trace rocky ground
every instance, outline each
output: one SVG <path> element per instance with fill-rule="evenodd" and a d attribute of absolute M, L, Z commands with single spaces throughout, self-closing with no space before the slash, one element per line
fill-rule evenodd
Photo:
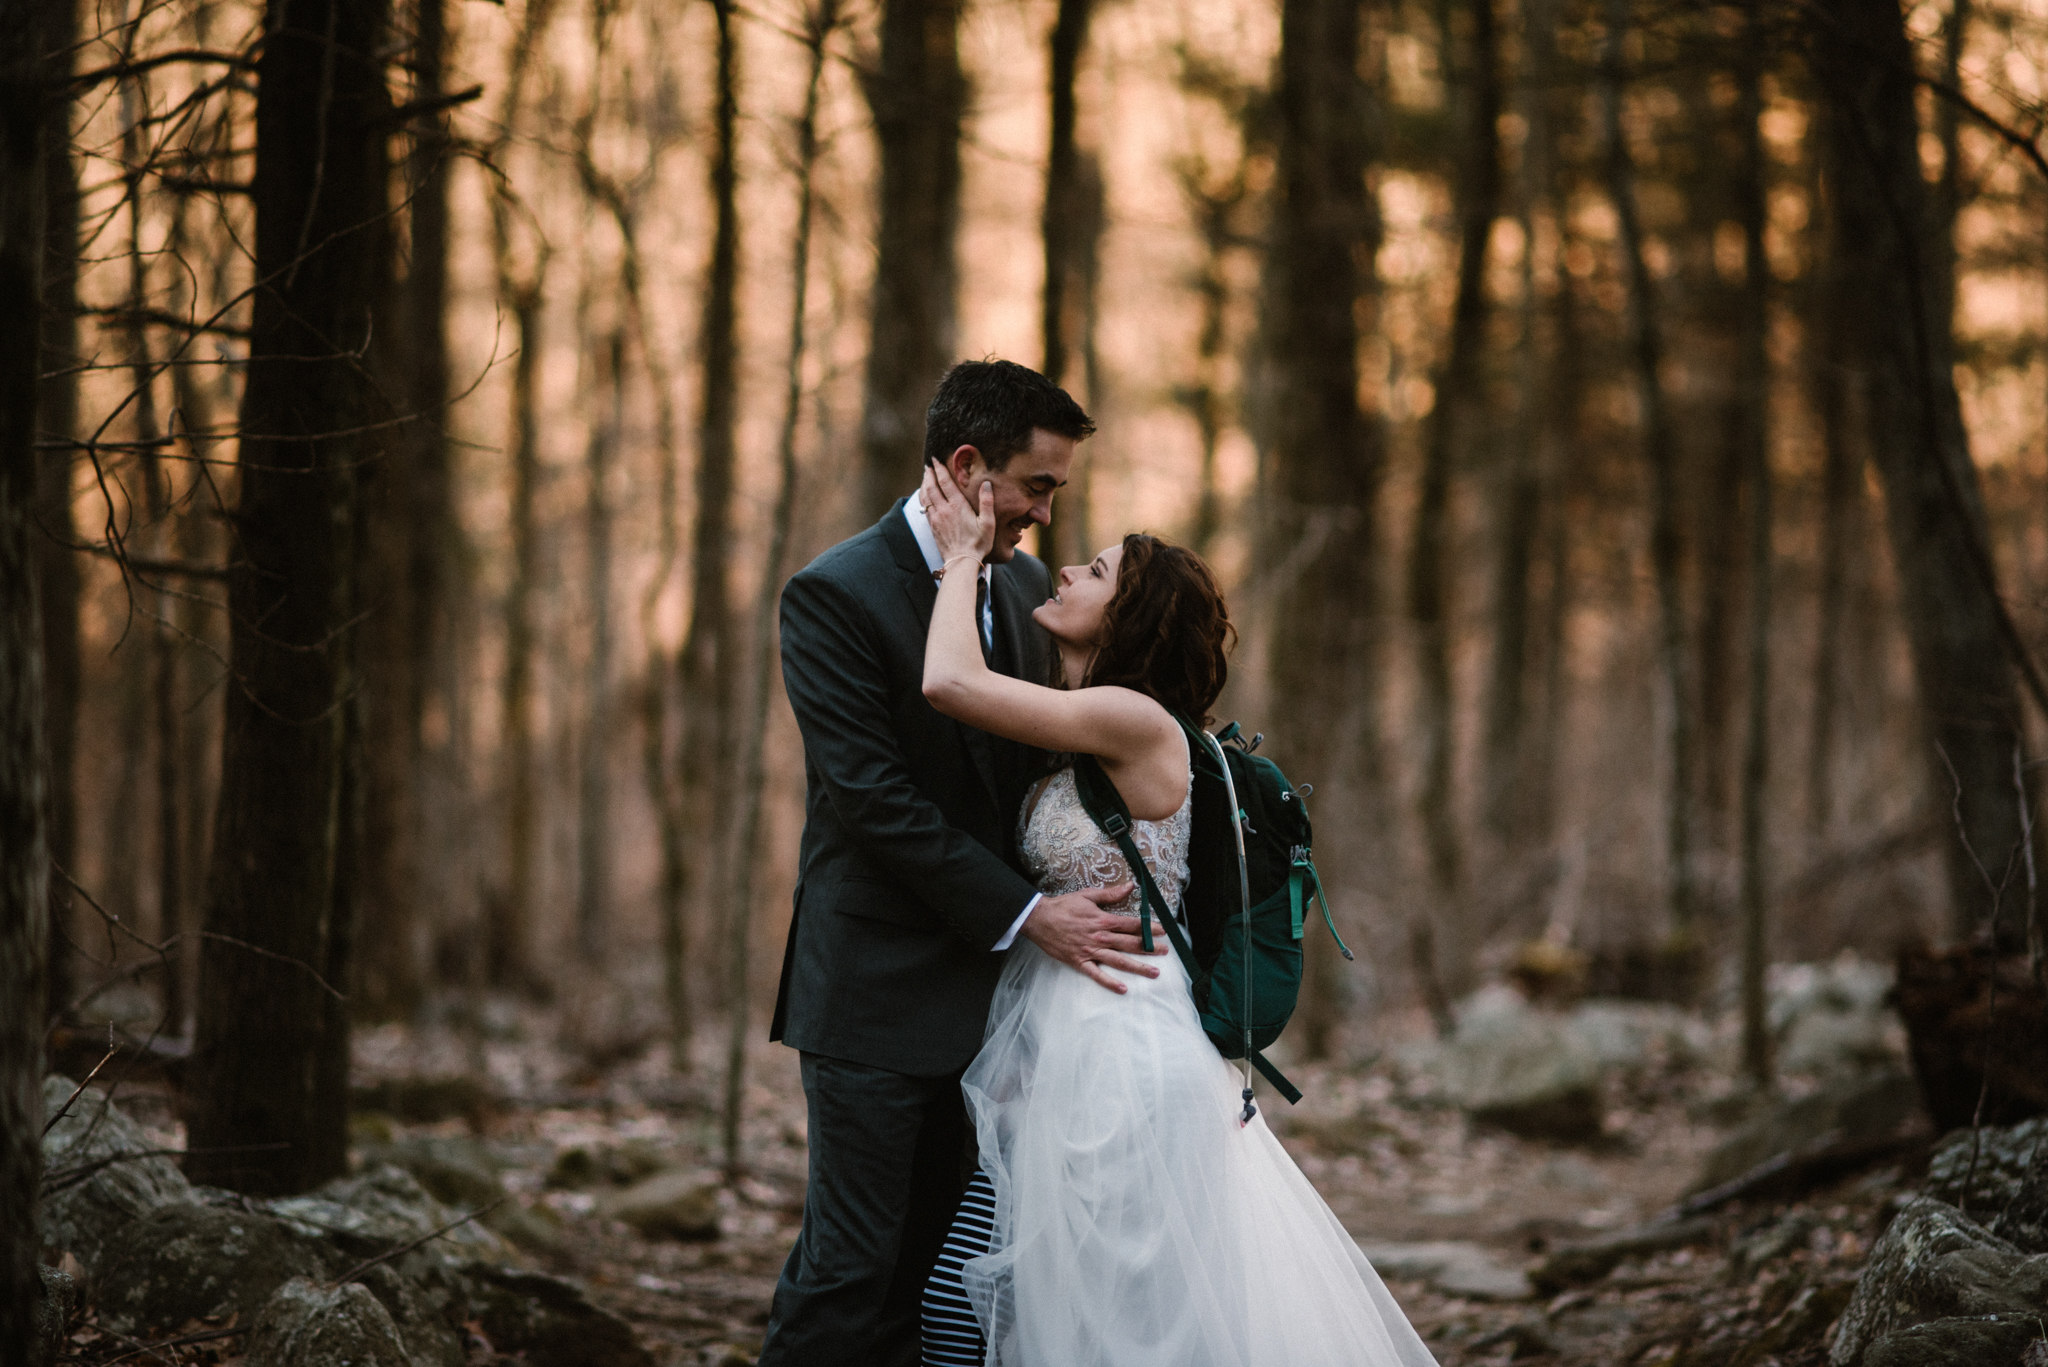
<path fill-rule="evenodd" d="M 1727 1040 L 1702 1021 L 1664 1009 L 1617 1004 L 1553 1013 L 1501 997 L 1469 1004 L 1458 1040 L 1434 1045 L 1410 1022 L 1405 1043 L 1347 1065 L 1290 1068 L 1308 1096 L 1298 1108 L 1267 1102 L 1276 1131 L 1381 1271 L 1444 1367 L 1511 1362 L 1803 1367 L 1824 1362 L 1873 1247 L 1921 1181 L 1929 1145 L 1897 1105 L 1896 1036 L 1865 1000 L 1817 1029 L 1833 1042 L 1773 1100 L 1748 1100 L 1727 1081 Z M 712 1040 L 695 1076 L 677 1077 L 663 1052 L 572 1047 L 560 1021 L 531 1011 L 505 1014 L 483 1044 L 457 1031 L 371 1031 L 360 1040 L 354 1181 L 388 1191 L 412 1179 L 455 1214 L 484 1209 L 470 1258 L 511 1264 L 580 1288 L 605 1322 L 623 1321 L 656 1364 L 750 1364 L 757 1352 L 776 1273 L 800 1221 L 805 1154 L 804 1115 L 793 1055 L 777 1047 L 756 1050 L 742 1136 L 747 1177 L 733 1185 L 717 1180 Z M 110 1255 L 81 1246 L 65 1264 L 88 1290 L 66 1324 L 60 1361 L 202 1364 L 293 1362 L 282 1308 L 198 1306 L 187 1316 L 139 1316 L 133 1289 L 119 1305 L 92 1263 Z M 464 1338 L 432 1361 L 570 1367 L 619 1359 L 589 1351 L 591 1328 L 554 1336 L 506 1321 L 468 1262 L 422 1271 L 415 1251 L 407 1275 L 461 1286 Z M 146 1145 L 175 1151 L 182 1138 L 166 1087 L 127 1084 L 116 1098 Z M 337 1258 L 294 1294 L 336 1297 L 349 1290 Z M 1689 1191 L 1733 1181 L 1734 1196 L 1680 1211 Z M 1875 1357 L 1861 1362 L 1993 1362 L 1993 1357 Z M 1782 1045 L 1798 1044 L 1799 1015 L 1789 1007 L 1779 1021 Z M 392 1291 L 390 1322 L 411 1333 Z M 1943 1227 L 1944 1249 L 1974 1237 Z M 363 1200 L 361 1184 L 333 1199 Z"/>

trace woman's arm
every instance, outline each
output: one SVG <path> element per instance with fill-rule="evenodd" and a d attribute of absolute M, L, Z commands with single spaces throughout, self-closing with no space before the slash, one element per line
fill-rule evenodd
<path fill-rule="evenodd" d="M 979 509 L 972 509 L 947 477 L 928 469 L 921 494 L 946 565 L 928 634 L 922 692 L 941 713 L 979 729 L 1046 750 L 1089 753 L 1101 759 L 1114 781 L 1119 768 L 1149 760 L 1177 760 L 1184 752 L 1178 726 L 1156 700 L 1122 687 L 1096 687 L 1067 691 L 1032 684 L 991 671 L 983 660 L 974 616 L 976 579 L 982 558 L 994 541 L 993 494 L 986 486 L 979 492 Z M 1181 794 L 1175 790 L 1169 812 L 1178 805 Z"/>

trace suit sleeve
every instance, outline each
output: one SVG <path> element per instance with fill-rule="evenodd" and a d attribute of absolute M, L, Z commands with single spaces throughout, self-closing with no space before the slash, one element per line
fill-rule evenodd
<path fill-rule="evenodd" d="M 833 811 L 877 869 L 930 911 L 935 931 L 945 926 L 979 948 L 993 948 L 1037 890 L 991 850 L 951 824 L 913 782 L 893 729 L 887 678 L 869 614 L 849 587 L 821 574 L 792 577 L 781 596 L 781 654 L 785 687 L 807 751 Z"/>

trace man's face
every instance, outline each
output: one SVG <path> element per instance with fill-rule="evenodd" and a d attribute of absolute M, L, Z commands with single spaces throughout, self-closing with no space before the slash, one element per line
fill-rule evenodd
<path fill-rule="evenodd" d="M 994 486 L 995 543 L 986 561 L 1001 564 L 1011 560 L 1022 537 L 1031 526 L 1049 524 L 1054 492 L 1066 483 L 1078 443 L 1043 429 L 1034 429 L 1028 447 L 1013 455 L 1001 471 L 989 471 L 977 447 L 961 446 L 947 459 L 946 466 L 962 493 L 974 504 L 978 504 L 980 486 L 985 480 Z"/>

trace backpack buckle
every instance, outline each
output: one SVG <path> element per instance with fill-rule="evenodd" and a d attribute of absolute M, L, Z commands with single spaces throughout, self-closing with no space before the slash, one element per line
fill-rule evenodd
<path fill-rule="evenodd" d="M 1304 867 L 1312 865 L 1311 847 L 1302 845 L 1291 846 L 1290 857 L 1291 865 L 1295 867 Z"/>
<path fill-rule="evenodd" d="M 1104 831 L 1114 839 L 1123 835 L 1129 828 L 1125 816 L 1121 813 L 1112 813 L 1101 823 Z"/>

